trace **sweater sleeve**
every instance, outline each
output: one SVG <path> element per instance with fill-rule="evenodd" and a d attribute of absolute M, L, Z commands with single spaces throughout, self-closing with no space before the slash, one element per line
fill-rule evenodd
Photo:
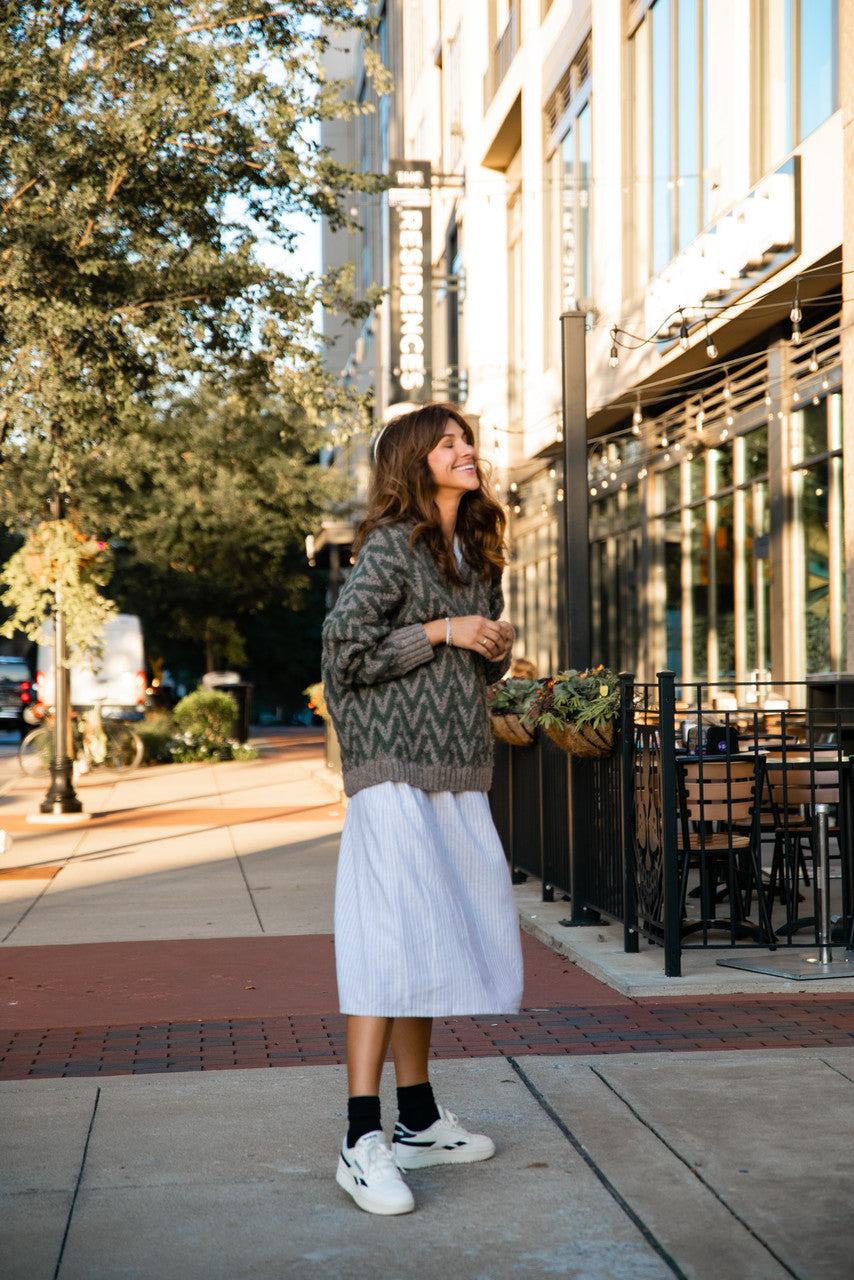
<path fill-rule="evenodd" d="M 372 685 L 398 678 L 418 666 L 433 660 L 434 650 L 421 623 L 402 626 L 396 623 L 396 614 L 405 600 L 412 571 L 408 543 L 404 532 L 393 528 L 375 531 L 364 544 L 336 605 L 324 623 L 324 661 L 333 664 L 341 686 Z"/>
<path fill-rule="evenodd" d="M 500 577 L 490 585 L 489 598 L 489 617 L 496 621 L 500 618 L 504 608 L 504 598 Z M 488 685 L 499 681 L 509 668 L 511 663 L 511 658 L 509 654 L 506 658 L 495 662 L 484 662 L 485 679 Z"/>

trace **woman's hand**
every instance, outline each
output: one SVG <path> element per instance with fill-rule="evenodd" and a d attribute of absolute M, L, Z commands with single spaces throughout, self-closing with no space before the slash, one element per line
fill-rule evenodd
<path fill-rule="evenodd" d="M 514 638 L 514 632 L 512 626 L 504 620 L 494 621 L 479 615 L 451 617 L 451 627 L 452 641 L 455 647 L 470 649 L 491 662 L 502 661 L 511 651 Z"/>

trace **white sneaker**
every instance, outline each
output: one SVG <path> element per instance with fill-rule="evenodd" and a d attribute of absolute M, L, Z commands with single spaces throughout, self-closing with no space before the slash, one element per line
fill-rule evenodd
<path fill-rule="evenodd" d="M 393 1141 L 394 1158 L 401 1169 L 410 1170 L 439 1164 L 476 1162 L 488 1159 L 495 1154 L 495 1146 L 491 1139 L 484 1135 L 470 1133 L 462 1127 L 454 1114 L 437 1103 L 440 1118 L 426 1129 L 419 1132 L 411 1131 L 399 1122 L 395 1126 Z"/>
<path fill-rule="evenodd" d="M 382 1132 L 377 1130 L 362 1136 L 351 1149 L 346 1146 L 346 1137 L 341 1151 L 336 1176 L 337 1184 L 348 1192 L 360 1208 L 371 1213 L 386 1215 L 402 1214 L 412 1211 L 415 1205 L 412 1193 L 402 1178 L 390 1148 L 384 1139 Z"/>

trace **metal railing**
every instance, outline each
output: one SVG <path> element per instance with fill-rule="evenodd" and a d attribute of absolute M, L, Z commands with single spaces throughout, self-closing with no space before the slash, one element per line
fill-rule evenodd
<path fill-rule="evenodd" d="M 618 746 L 613 756 L 594 760 L 571 758 L 539 731 L 528 748 L 496 743 L 496 773 L 490 801 L 515 880 L 531 875 L 541 880 L 543 901 L 552 901 L 556 891 L 571 899 L 570 924 L 581 925 L 604 917 L 623 923 L 625 951 L 638 951 L 640 936 L 662 948 L 665 974 L 678 976 L 685 947 L 743 945 L 746 940 L 763 947 L 814 945 L 819 939 L 819 903 L 811 911 L 808 896 L 816 888 L 807 863 L 815 861 L 809 818 L 830 797 L 830 842 L 838 867 L 839 890 L 833 939 L 854 950 L 854 818 L 850 757 L 854 756 L 854 706 L 842 706 L 831 679 L 787 685 L 785 699 L 771 686 L 702 683 L 680 684 L 672 672 L 661 672 L 655 684 L 636 684 L 631 674 L 622 675 Z M 685 812 L 685 777 L 692 769 L 702 782 L 704 760 L 710 778 L 732 759 L 757 760 L 756 831 L 722 856 Z M 707 905 L 733 898 L 727 919 L 707 918 Z M 786 799 L 786 778 L 796 779 L 799 789 Z M 700 922 L 693 919 L 698 900 L 705 907 Z"/>

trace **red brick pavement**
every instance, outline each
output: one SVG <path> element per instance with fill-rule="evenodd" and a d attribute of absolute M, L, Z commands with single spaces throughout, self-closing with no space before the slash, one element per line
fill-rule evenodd
<path fill-rule="evenodd" d="M 332 939 L 328 934 L 290 937 L 0 948 L 0 1079 L 106 1075 L 343 1063 L 345 1021 L 337 1012 Z M 620 995 L 524 934 L 526 982 L 522 1013 L 511 1017 L 438 1019 L 435 1024 L 432 1053 L 437 1058 L 531 1054 L 577 1054 L 854 1045 L 854 1000 L 849 996 L 682 997 L 633 1000 Z M 181 811 L 182 821 L 268 820 L 309 815 L 283 809 Z M 303 734 L 288 733 L 264 750 L 316 758 L 321 736 L 311 728 Z M 157 825 L 179 815 L 158 808 L 100 815 L 103 824 Z M 328 820 L 333 806 L 317 806 L 310 816 Z"/>
<path fill-rule="evenodd" d="M 335 1010 L 334 964 L 330 936 L 217 940 L 2 949 L 2 1021 L 7 1029 L 0 1033 L 0 1079 L 113 1075 L 343 1063 L 345 1021 Z M 529 1054 L 579 1054 L 854 1045 L 854 1000 L 849 996 L 712 997 L 633 1000 L 619 995 L 525 934 L 526 982 L 523 1011 L 517 1016 L 441 1019 L 435 1022 L 432 1053 L 436 1059 Z"/>

